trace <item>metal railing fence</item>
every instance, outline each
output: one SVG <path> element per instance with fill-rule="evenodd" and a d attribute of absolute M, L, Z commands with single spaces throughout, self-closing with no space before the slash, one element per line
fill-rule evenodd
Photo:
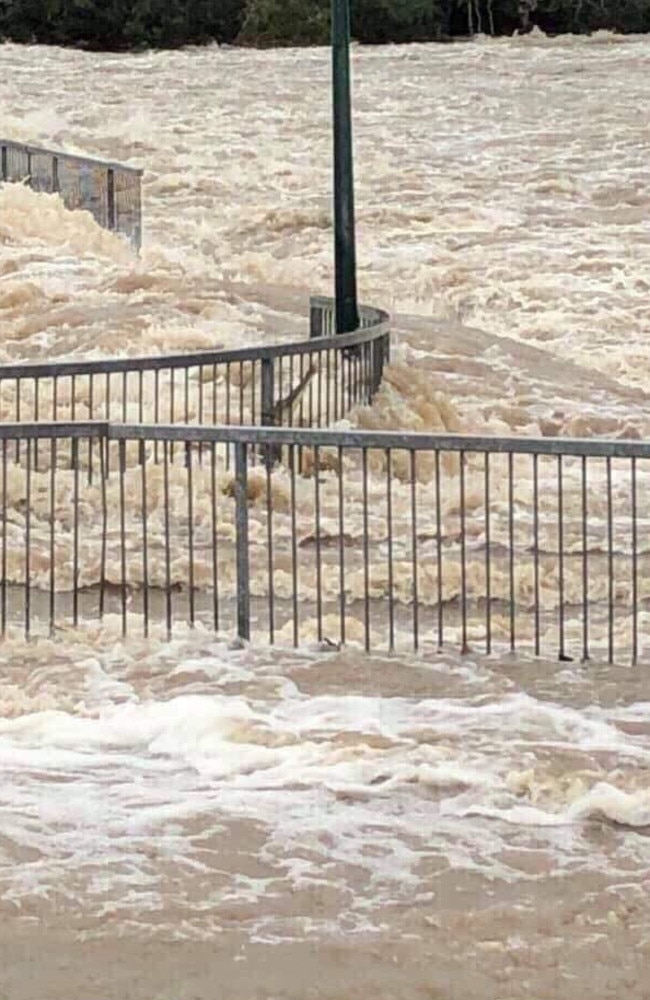
<path fill-rule="evenodd" d="M 647 656 L 650 619 L 650 522 L 646 500 L 650 483 L 650 445 L 635 441 L 493 438 L 261 427 L 152 426 L 69 423 L 0 426 L 0 625 L 3 632 L 17 624 L 29 634 L 115 613 L 125 631 L 172 633 L 177 622 L 199 623 L 246 638 L 289 644 L 358 642 L 365 650 L 435 650 L 448 647 L 497 655 L 518 651 L 561 658 L 638 662 Z M 227 469 L 224 454 L 234 448 L 234 469 Z"/>
<path fill-rule="evenodd" d="M 0 421 L 19 423 L 90 420 L 175 424 L 327 427 L 345 417 L 354 406 L 369 404 L 378 390 L 391 345 L 387 314 L 371 307 L 361 307 L 362 329 L 349 335 L 333 337 L 333 302 L 327 298 L 314 298 L 311 302 L 311 332 L 320 334 L 303 342 L 289 341 L 283 344 L 170 355 L 0 365 Z"/>
<path fill-rule="evenodd" d="M 497 654 L 519 651 L 566 658 L 638 661 L 646 656 L 650 618 L 650 521 L 647 512 L 650 445 L 629 441 L 493 438 L 325 430 L 375 398 L 390 351 L 388 316 L 379 310 L 361 306 L 359 331 L 336 337 L 333 301 L 319 297 L 311 301 L 308 341 L 165 356 L 0 365 L 0 632 L 19 627 L 27 634 L 118 614 L 123 632 L 159 629 L 169 636 L 178 622 L 204 622 L 219 632 L 296 645 L 309 640 L 336 645 L 356 641 L 366 650 L 459 648 Z M 141 171 L 0 139 L 0 181 L 26 181 L 37 191 L 59 192 L 67 207 L 89 209 L 101 226 L 124 233 L 137 248 L 141 241 Z"/>
<path fill-rule="evenodd" d="M 142 209 L 141 188 L 142 170 L 111 162 L 48 149 L 0 138 L 0 182 L 25 182 L 36 191 L 59 194 L 67 208 L 88 210 L 102 227 L 123 234 L 138 251 L 142 242 Z"/>

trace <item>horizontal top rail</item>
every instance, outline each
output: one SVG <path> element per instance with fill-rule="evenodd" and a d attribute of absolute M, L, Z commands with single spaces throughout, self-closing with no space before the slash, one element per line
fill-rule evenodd
<path fill-rule="evenodd" d="M 109 439 L 111 432 L 111 424 L 101 421 L 57 421 L 53 422 L 0 423 L 0 440 L 23 441 L 33 439 L 79 439 L 91 437 Z"/>
<path fill-rule="evenodd" d="M 31 438 L 63 438 L 102 437 L 111 440 L 185 441 L 191 443 L 214 443 L 311 447 L 331 447 L 417 451 L 440 451 L 456 453 L 490 453 L 570 457 L 650 459 L 650 442 L 619 439 L 527 438 L 487 436 L 431 434 L 412 432 L 377 431 L 219 425 L 213 426 L 178 424 L 126 424 L 101 421 L 62 421 L 45 423 L 0 423 L 0 440 L 23 440 Z"/>
<path fill-rule="evenodd" d="M 32 378 L 70 377 L 75 375 L 108 374 L 206 366 L 214 364 L 234 364 L 318 353 L 335 349 L 341 351 L 368 343 L 385 335 L 388 331 L 389 315 L 379 309 L 361 306 L 360 311 L 365 326 L 354 332 L 336 337 L 324 336 L 303 341 L 289 341 L 285 343 L 272 345 L 256 345 L 243 348 L 207 350 L 166 355 L 150 355 L 44 362 L 25 362 L 0 365 L 0 380 Z M 320 305 L 328 300 L 319 299 L 311 301 Z"/>
<path fill-rule="evenodd" d="M 82 164 L 105 168 L 142 177 L 144 172 L 142 168 L 133 167 L 116 161 L 106 160 L 101 158 L 78 154 L 67 151 L 42 147 L 27 143 L 0 137 L 0 147 L 6 147 L 20 150 L 32 155 L 54 157 Z"/>

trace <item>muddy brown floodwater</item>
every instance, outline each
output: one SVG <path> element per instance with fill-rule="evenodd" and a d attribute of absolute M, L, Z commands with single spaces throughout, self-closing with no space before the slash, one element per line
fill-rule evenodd
<path fill-rule="evenodd" d="M 364 656 L 357 650 L 235 648 L 200 629 L 179 633 L 172 644 L 121 639 L 111 619 L 29 644 L 11 639 L 0 648 L 0 994 L 10 1000 L 209 1000 L 398 998 L 402 1000 L 649 1000 L 650 948 L 650 690 L 644 669 L 431 653 L 419 658 Z M 350 418 L 363 426 L 542 434 L 648 435 L 650 237 L 647 141 L 650 122 L 650 41 L 599 34 L 591 38 L 505 40 L 459 45 L 354 49 L 361 294 L 396 314 L 393 363 L 375 408 Z M 54 198 L 14 186 L 0 191 L 0 358 L 158 352 L 276 340 L 301 330 L 309 292 L 328 292 L 331 282 L 328 54 L 325 50 L 266 52 L 208 49 L 120 56 L 1 45 L 0 132 L 11 137 L 131 162 L 144 168 L 145 242 L 141 259 L 82 214 L 66 214 Z M 19 496 L 10 523 L 20 533 Z"/>

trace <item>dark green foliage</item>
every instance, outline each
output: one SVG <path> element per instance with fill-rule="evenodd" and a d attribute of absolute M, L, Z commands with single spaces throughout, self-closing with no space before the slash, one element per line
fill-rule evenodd
<path fill-rule="evenodd" d="M 375 44 L 391 42 L 395 43 L 422 40 L 439 39 L 444 32 L 446 17 L 444 0 L 356 0 L 352 5 L 352 31 L 355 38 L 361 42 Z"/>
<path fill-rule="evenodd" d="M 568 32 L 577 33 L 587 33 L 599 30 L 611 30 L 630 33 L 643 33 L 650 30 L 650 0 L 585 0 L 569 2 L 565 0 L 539 0 L 536 10 L 533 15 L 534 22 L 543 30 L 551 34 Z"/>
<path fill-rule="evenodd" d="M 247 44 L 268 46 L 277 45 L 319 45 L 326 44 L 329 38 L 329 0 L 248 0 L 243 27 L 238 39 L 239 44 Z"/>
<path fill-rule="evenodd" d="M 94 49 L 166 48 L 212 41 L 253 45 L 299 45 L 324 44 L 328 41 L 330 0 L 0 0 L 0 37 L 18 41 L 81 46 Z M 569 32 L 586 33 L 601 29 L 629 32 L 650 32 L 650 0 L 351 0 L 353 37 L 362 43 L 374 43 L 442 40 L 483 32 L 500 35 L 538 27 L 550 34 Z"/>
<path fill-rule="evenodd" d="M 245 13 L 244 0 L 0 0 L 0 36 L 15 40 L 78 45 L 95 49 L 122 49 L 154 46 L 166 48 L 209 41 L 234 42 L 241 29 Z"/>

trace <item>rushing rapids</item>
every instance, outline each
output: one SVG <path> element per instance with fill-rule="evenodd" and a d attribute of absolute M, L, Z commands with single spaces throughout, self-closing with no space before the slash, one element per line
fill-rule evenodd
<path fill-rule="evenodd" d="M 525 997 L 644 996 L 648 946 L 648 696 L 642 671 L 588 664 L 446 656 L 365 658 L 357 651 L 234 649 L 198 628 L 171 643 L 122 638 L 113 620 L 28 644 L 12 638 L 1 648 L 0 722 L 2 935 L 14 958 L 3 966 L 0 983 L 14 998 L 34 995 L 34 975 L 47 979 L 53 995 L 210 995 L 211 969 L 228 975 L 234 998 L 259 990 L 292 996 L 348 997 L 371 986 L 378 996 Z M 376 405 L 350 416 L 352 426 L 552 435 L 647 436 L 648 203 L 642 144 L 648 113 L 648 41 L 599 37 L 552 41 L 535 37 L 458 47 L 421 46 L 355 52 L 362 296 L 397 313 L 397 348 Z M 124 57 L 3 46 L 2 133 L 132 162 L 145 168 L 146 237 L 142 260 L 83 215 L 65 213 L 56 199 L 13 187 L 0 191 L 0 323 L 2 360 L 158 353 L 275 341 L 303 330 L 308 293 L 330 285 L 328 62 L 323 51 L 257 53 L 215 49 Z M 91 962 L 62 969 L 57 957 L 72 928 Z M 68 565 L 66 487 L 58 508 L 62 587 Z M 8 506 L 17 550 L 24 527 L 24 496 L 18 491 Z M 640 541 L 645 545 L 644 470 L 639 469 Z M 39 955 L 23 957 L 38 918 Z M 530 498 L 530 479 L 517 480 L 522 512 Z"/>

